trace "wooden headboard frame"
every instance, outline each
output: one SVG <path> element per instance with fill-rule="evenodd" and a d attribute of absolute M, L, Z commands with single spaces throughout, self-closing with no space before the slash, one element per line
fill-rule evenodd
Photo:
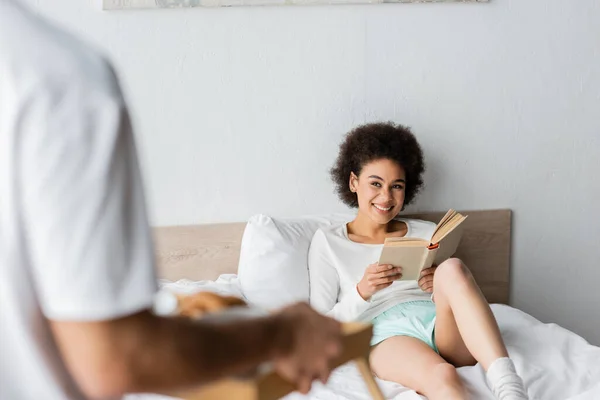
<path fill-rule="evenodd" d="M 246 223 L 227 223 L 219 224 L 161 227 L 154 228 L 159 277 L 171 280 L 186 278 L 193 280 L 215 280 L 220 274 L 237 272 L 241 240 Z M 489 302 L 508 304 L 509 292 L 511 221 L 511 210 L 463 211 L 468 216 L 462 241 L 455 255 L 462 259 L 472 272 L 475 278 Z M 437 222 L 442 218 L 444 212 L 430 212 L 404 216 Z"/>

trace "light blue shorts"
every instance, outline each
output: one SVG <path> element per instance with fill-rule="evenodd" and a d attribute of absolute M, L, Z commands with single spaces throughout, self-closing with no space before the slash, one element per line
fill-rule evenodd
<path fill-rule="evenodd" d="M 435 351 L 439 354 L 435 341 L 435 323 L 436 317 L 435 304 L 430 300 L 420 300 L 401 303 L 383 312 L 373 319 L 373 336 L 371 340 L 371 346 L 374 346 L 387 339 L 394 336 L 409 336 L 423 341 Z"/>

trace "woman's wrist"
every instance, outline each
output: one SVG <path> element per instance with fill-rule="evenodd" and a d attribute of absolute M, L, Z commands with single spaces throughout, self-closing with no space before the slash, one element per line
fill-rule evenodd
<path fill-rule="evenodd" d="M 371 296 L 372 295 L 368 295 L 363 291 L 362 291 L 360 287 L 360 283 L 356 285 L 356 289 L 359 295 L 363 300 L 368 301 L 370 300 Z"/>

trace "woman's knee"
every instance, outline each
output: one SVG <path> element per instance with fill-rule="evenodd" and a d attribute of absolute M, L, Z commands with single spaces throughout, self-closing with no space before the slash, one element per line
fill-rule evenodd
<path fill-rule="evenodd" d="M 434 279 L 434 284 L 438 288 L 443 285 L 446 284 L 456 287 L 462 283 L 467 283 L 473 280 L 472 274 L 461 260 L 457 258 L 450 258 L 439 265 L 435 272 Z"/>
<path fill-rule="evenodd" d="M 432 378 L 430 381 L 430 386 L 426 392 L 438 394 L 447 392 L 451 393 L 462 392 L 464 389 L 462 382 L 457 372 L 455 367 L 447 363 L 442 363 L 435 366 L 432 370 Z"/>
<path fill-rule="evenodd" d="M 461 381 L 455 367 L 448 363 L 441 363 L 437 365 L 432 369 L 432 374 L 436 379 L 434 380 L 451 384 Z"/>

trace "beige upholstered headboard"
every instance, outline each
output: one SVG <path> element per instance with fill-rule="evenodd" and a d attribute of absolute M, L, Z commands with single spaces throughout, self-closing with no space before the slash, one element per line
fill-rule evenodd
<path fill-rule="evenodd" d="M 193 280 L 215 279 L 222 273 L 237 273 L 241 240 L 246 223 L 227 223 L 202 225 L 159 227 L 154 229 L 159 277 L 174 280 L 185 278 Z M 509 299 L 510 250 L 511 226 L 511 210 L 485 210 L 483 211 L 467 211 L 462 213 L 468 215 L 463 238 L 456 255 L 463 260 L 472 272 L 489 302 L 507 304 Z M 405 216 L 437 222 L 442 218 L 444 212 L 432 212 Z"/>

